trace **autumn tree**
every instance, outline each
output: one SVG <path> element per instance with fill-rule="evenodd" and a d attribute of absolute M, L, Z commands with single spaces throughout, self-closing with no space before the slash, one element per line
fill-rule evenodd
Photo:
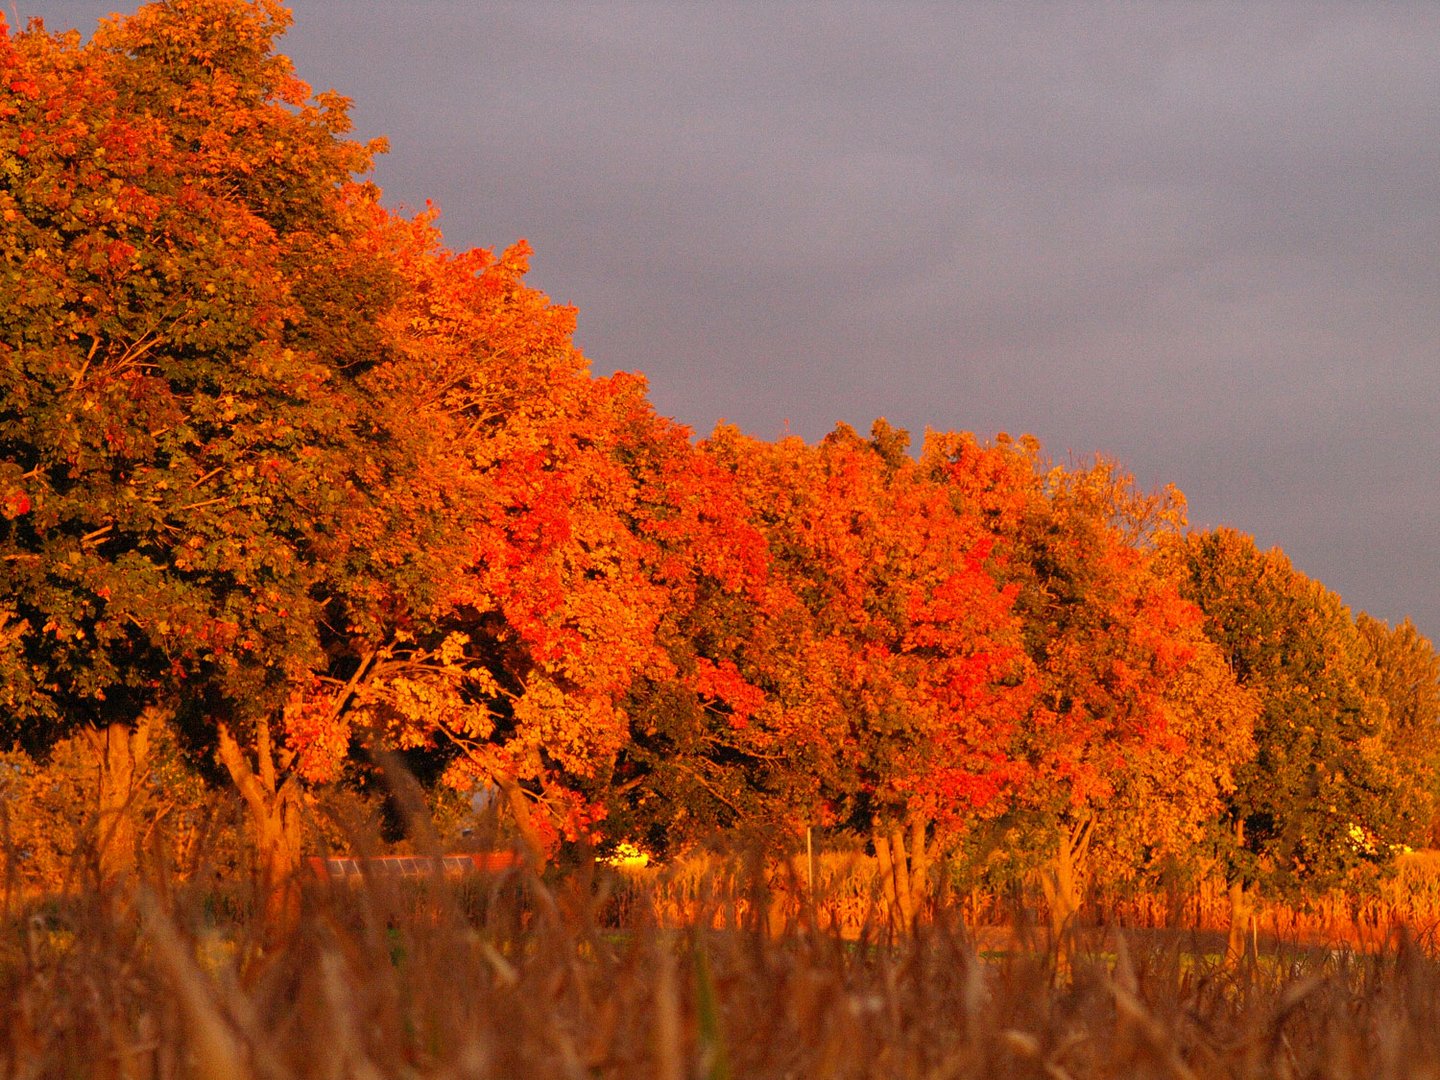
<path fill-rule="evenodd" d="M 408 221 L 379 209 L 375 190 L 350 182 L 368 163 L 367 151 L 346 142 L 343 99 L 310 95 L 272 46 L 289 17 L 276 3 L 197 0 L 152 6 L 103 26 L 89 45 L 34 29 L 5 44 L 8 135 L 18 164 L 5 191 L 11 264 L 4 419 L 5 590 L 0 643 L 17 730 L 45 742 L 77 721 L 126 738 L 142 709 L 177 707 L 188 729 L 212 743 L 249 805 L 263 877 L 278 888 L 298 863 L 298 816 L 305 783 L 330 777 L 356 741 L 448 746 L 473 773 L 502 787 L 535 845 L 594 814 L 579 789 L 599 784 L 630 733 L 621 700 L 637 673 L 670 681 L 679 669 L 655 636 L 665 612 L 684 607 L 685 566 L 731 584 L 755 569 L 730 524 L 710 521 L 686 438 L 646 413 L 641 382 L 594 379 L 571 341 L 575 315 L 523 284 L 528 250 L 448 252 L 427 213 Z M 736 697 L 729 669 L 697 658 L 678 674 L 708 703 Z M 643 434 L 673 448 L 660 453 L 637 444 Z"/>
<path fill-rule="evenodd" d="M 1244 926 L 1262 889 L 1287 894 L 1337 883 L 1348 870 L 1364 862 L 1385 859 L 1405 835 L 1404 805 L 1384 745 L 1385 705 L 1378 693 L 1366 641 L 1338 596 L 1295 569 L 1280 550 L 1259 551 L 1252 539 L 1227 528 L 1189 536 L 1184 550 L 1187 572 L 1185 592 L 1204 612 L 1207 635 L 1222 649 L 1239 682 L 1259 699 L 1255 756 L 1236 773 L 1237 787 L 1226 801 L 1221 840 L 1232 900 L 1231 957 L 1242 955 Z"/>
<path fill-rule="evenodd" d="M 1397 794 L 1397 816 L 1402 822 L 1403 842 L 1414 847 L 1431 846 L 1440 820 L 1440 709 L 1440 659 L 1430 641 L 1407 618 L 1394 628 L 1362 612 L 1356 619 L 1356 627 L 1369 660 L 1369 694 L 1385 705 L 1380 734 L 1392 785 Z"/>
<path fill-rule="evenodd" d="M 1009 739 L 1032 690 L 1011 609 L 1013 594 L 998 587 L 986 568 L 990 545 L 975 519 L 959 514 L 944 488 L 929 481 L 905 451 L 909 437 L 881 420 L 867 441 L 843 424 L 815 447 L 792 438 L 769 445 L 722 426 L 705 446 L 734 475 L 769 543 L 773 570 L 803 606 L 807 620 L 790 656 L 798 671 L 781 706 L 794 711 L 798 732 L 825 755 L 813 764 L 840 819 L 871 832 L 890 896 L 903 923 L 911 923 L 925 888 L 932 824 L 945 835 L 968 828 L 973 815 L 990 813 L 1014 780 Z"/>
<path fill-rule="evenodd" d="M 328 778 L 357 740 L 416 747 L 441 739 L 487 779 L 505 787 L 523 824 L 532 805 L 564 828 L 586 814 L 575 791 L 550 779 L 604 770 L 628 732 L 616 705 L 635 671 L 664 660 L 653 633 L 667 598 L 631 512 L 643 503 L 617 433 L 616 401 L 644 397 L 639 385 L 594 380 L 570 340 L 575 315 L 524 285 L 527 251 L 450 253 L 426 213 L 408 221 L 379 209 L 375 190 L 350 181 L 369 164 L 366 150 L 344 141 L 344 99 L 311 96 L 272 47 L 289 16 L 273 2 L 193 0 L 149 7 L 103 26 L 88 46 L 35 29 L 5 44 L 18 177 L 7 190 L 13 274 L 4 405 L 5 687 L 24 732 L 48 740 L 76 719 L 126 732 L 142 708 L 177 706 L 187 727 L 214 747 L 248 804 L 266 892 L 283 894 L 298 862 L 300 800 L 307 782 Z"/>
<path fill-rule="evenodd" d="M 1183 502 L 1177 492 L 1140 493 L 1131 479 L 1106 460 L 1075 469 L 1046 464 L 1035 441 L 1001 438 L 988 447 L 967 434 L 931 433 L 922 460 L 927 471 L 948 486 L 957 502 L 983 520 L 994 542 L 994 570 L 1016 593 L 1015 607 L 1038 689 L 1019 729 L 1015 751 L 1028 765 L 1029 780 L 1004 820 L 1014 836 L 1033 836 L 1050 849 L 1039 870 L 1054 935 L 1063 946 L 1070 938 L 1093 846 L 1103 846 L 1111 872 L 1128 874 L 1197 840 L 1248 753 L 1253 710 L 1215 649 L 1204 639 L 1198 610 L 1181 596 L 1179 568 L 1172 552 L 1183 520 Z"/>
<path fill-rule="evenodd" d="M 6 509 L 0 533 L 0 619 L 5 625 L 3 692 L 14 735 L 43 743 L 79 726 L 100 733 L 106 745 L 101 800 L 109 874 L 123 874 L 130 731 L 146 709 L 169 709 L 181 697 L 205 702 L 205 723 L 253 808 L 264 876 L 276 880 L 292 870 L 299 852 L 279 839 L 274 792 L 257 789 L 274 776 L 249 768 L 242 751 L 279 746 L 271 727 L 297 682 L 321 660 L 316 630 L 325 613 L 323 570 L 348 542 L 342 523 L 360 488 L 353 470 L 356 407 L 350 373 L 373 358 L 363 310 L 383 301 L 386 282 L 345 256 L 373 193 L 351 183 L 369 164 L 368 150 L 341 138 L 348 126 L 342 98 L 311 94 L 272 47 L 289 14 L 271 0 L 177 0 L 103 23 L 89 43 L 39 27 L 0 36 L 0 148 L 5 164 L 0 193 L 7 272 L 0 287 L 0 484 Z"/>
<path fill-rule="evenodd" d="M 365 250 L 397 274 L 403 286 L 376 322 L 385 347 L 359 381 L 377 441 L 375 486 L 385 499 L 373 503 L 348 559 L 331 567 L 337 612 L 326 638 L 327 663 L 306 686 L 286 725 L 298 776 L 317 781 L 334 776 L 355 738 L 411 748 L 444 743 L 487 781 L 501 785 L 533 848 L 545 846 L 530 813 L 544 769 L 540 747 L 578 758 L 588 732 L 591 751 L 617 738 L 617 724 L 604 715 L 631 662 L 605 663 L 596 650 L 600 641 L 620 650 L 645 647 L 645 604 L 638 610 L 597 600 L 609 581 L 605 539 L 617 529 L 595 512 L 598 489 L 609 483 L 582 412 L 596 409 L 594 381 L 570 340 L 575 314 L 523 284 L 529 250 L 519 244 L 498 258 L 483 249 L 455 254 L 444 247 L 430 211 L 408 221 L 373 208 Z"/>
<path fill-rule="evenodd" d="M 379 487 L 387 496 L 365 525 L 368 540 L 331 573 L 349 616 L 331 620 L 326 669 L 311 681 L 286 725 L 299 773 L 314 780 L 332 776 L 357 738 L 450 755 L 449 781 L 500 787 L 529 848 L 540 858 L 559 838 L 589 835 L 599 817 L 623 807 L 649 769 L 634 733 L 648 729 L 653 702 L 674 695 L 743 717 L 754 694 L 719 651 L 687 652 L 680 628 L 706 596 L 752 594 L 764 579 L 763 540 L 742 522 L 743 503 L 725 491 L 728 478 L 696 453 L 684 429 L 655 415 L 636 376 L 595 379 L 571 340 L 575 315 L 524 284 L 529 249 L 520 244 L 496 258 L 486 251 L 450 252 L 428 212 L 408 221 L 374 210 L 367 248 L 397 272 L 404 285 L 378 323 L 386 352 L 360 379 L 369 421 L 384 436 Z M 667 777 L 677 756 L 663 756 Z"/>
<path fill-rule="evenodd" d="M 628 376 L 611 402 L 619 453 L 634 495 L 625 515 L 641 544 L 645 578 L 661 587 L 664 599 L 655 627 L 656 661 L 638 670 L 621 705 L 630 728 L 604 789 L 610 834 L 634 839 L 660 854 L 723 828 L 792 825 L 813 791 L 809 759 L 813 729 L 782 708 L 785 653 L 797 611 L 795 600 L 770 572 L 768 547 L 732 475 L 692 443 L 687 429 L 656 415 L 636 379 Z"/>

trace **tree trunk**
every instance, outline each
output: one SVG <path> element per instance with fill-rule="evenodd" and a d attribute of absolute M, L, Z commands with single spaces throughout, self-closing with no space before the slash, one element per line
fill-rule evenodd
<path fill-rule="evenodd" d="M 1225 960 L 1225 967 L 1232 969 L 1238 968 L 1243 962 L 1247 952 L 1246 934 L 1253 927 L 1258 889 L 1255 884 L 1247 884 L 1243 877 L 1237 874 L 1228 882 L 1229 912 L 1229 922 Z M 1237 849 L 1243 850 L 1245 842 L 1245 827 L 1243 818 L 1234 822 L 1234 838 Z"/>
<path fill-rule="evenodd" d="M 262 820 L 251 820 L 256 832 L 262 924 L 276 940 L 283 940 L 298 924 L 300 912 L 300 872 L 302 861 L 302 819 L 298 793 L 293 785 L 285 784 L 281 789 Z"/>
<path fill-rule="evenodd" d="M 532 868 L 538 873 L 546 864 L 546 843 L 534 819 L 533 812 L 526 793 L 514 777 L 497 773 L 492 776 L 494 783 L 499 787 L 514 818 L 527 856 Z"/>
<path fill-rule="evenodd" d="M 1094 818 L 1088 817 L 1059 830 L 1054 858 L 1041 870 L 1041 885 L 1047 904 L 1052 945 L 1055 955 L 1057 977 L 1067 978 L 1072 971 L 1080 901 L 1079 867 L 1086 851 L 1094 825 Z"/>
<path fill-rule="evenodd" d="M 900 921 L 900 905 L 897 892 L 891 846 L 889 838 L 877 828 L 873 836 L 882 888 L 886 903 L 886 914 L 892 926 Z"/>
<path fill-rule="evenodd" d="M 268 720 L 261 719 L 256 728 L 256 767 L 252 767 L 227 724 L 218 725 L 219 758 L 244 799 L 252 835 L 262 931 L 271 942 L 282 939 L 297 926 L 300 912 L 300 872 L 302 848 L 302 821 L 297 778 L 293 775 L 280 779 L 286 765 L 277 763 Z"/>
<path fill-rule="evenodd" d="M 90 729 L 87 736 L 98 757 L 99 770 L 96 847 L 100 885 L 105 892 L 124 891 L 134 883 L 137 865 L 137 831 L 135 815 L 148 744 L 147 730 L 143 721 L 135 727 L 123 722 L 114 722 L 101 729 Z"/>
<path fill-rule="evenodd" d="M 1240 967 L 1251 948 L 1250 944 L 1257 907 L 1257 891 L 1253 885 L 1247 886 L 1241 879 L 1229 883 L 1229 921 L 1225 959 L 1225 967 L 1233 969 Z"/>
<path fill-rule="evenodd" d="M 911 870 L 910 874 L 915 913 L 917 919 L 929 910 L 932 898 L 930 880 L 930 865 L 926 834 L 928 823 L 922 815 L 916 814 L 911 818 L 910 825 L 911 837 L 909 851 Z"/>
<path fill-rule="evenodd" d="M 898 899 L 901 924 L 907 934 L 913 934 L 915 927 L 915 896 L 910 869 L 910 863 L 905 846 L 903 829 L 897 825 L 891 832 L 891 843 L 896 895 Z"/>
<path fill-rule="evenodd" d="M 907 852 L 904 827 L 897 825 L 885 830 L 877 826 L 873 838 L 888 916 L 892 923 L 907 935 L 915 931 L 919 910 L 925 896 L 927 869 L 922 821 L 918 833 L 913 819 L 911 825 L 911 849 Z"/>

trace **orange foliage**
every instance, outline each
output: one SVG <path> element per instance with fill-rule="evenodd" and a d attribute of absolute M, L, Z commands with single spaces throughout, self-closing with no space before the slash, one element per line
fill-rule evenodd
<path fill-rule="evenodd" d="M 1113 854 L 1130 845 L 1122 871 L 1133 872 L 1138 858 L 1177 854 L 1198 841 L 1234 782 L 1233 773 L 1250 754 L 1255 708 L 1204 636 L 1200 611 L 1180 594 L 1182 571 L 1175 553 L 1183 520 L 1183 499 L 1174 490 L 1144 496 L 1108 461 L 1075 470 L 1045 465 L 1034 440 L 1013 441 L 1003 436 L 987 447 L 968 435 L 943 434 L 928 439 L 923 459 L 927 469 L 983 518 L 995 543 L 995 572 L 1017 592 L 1016 606 L 1035 671 L 1037 691 L 1016 744 L 1031 773 L 1022 803 L 1067 826 L 1083 852 L 1093 822 L 1103 819 L 1101 842 Z"/>
<path fill-rule="evenodd" d="M 814 448 L 792 438 L 770 445 L 721 427 L 707 444 L 707 451 L 732 470 L 770 544 L 774 567 L 805 616 L 792 654 L 771 660 L 797 665 L 785 706 L 795 714 L 797 737 L 827 750 L 826 785 L 832 798 L 859 799 L 877 819 L 899 820 L 914 812 L 954 825 L 986 806 L 1017 778 L 1017 763 L 1010 755 L 1009 737 L 1032 692 L 1011 606 L 1015 593 L 1000 589 L 985 568 L 991 546 L 975 518 L 958 512 L 945 490 L 927 479 L 904 453 L 887 457 L 881 436 L 895 434 L 877 424 L 877 440 L 869 444 L 843 426 Z"/>

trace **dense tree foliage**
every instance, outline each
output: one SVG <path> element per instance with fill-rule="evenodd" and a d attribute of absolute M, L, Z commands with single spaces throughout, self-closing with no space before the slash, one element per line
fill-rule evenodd
<path fill-rule="evenodd" d="M 1248 910 L 1257 887 L 1285 892 L 1335 882 L 1356 865 L 1385 859 L 1413 833 L 1415 806 L 1409 774 L 1431 756 L 1427 748 L 1422 759 L 1401 764 L 1390 758 L 1399 741 L 1386 745 L 1386 706 L 1371 646 L 1337 595 L 1298 571 L 1278 549 L 1261 552 L 1249 537 L 1225 529 L 1189 536 L 1184 555 L 1188 569 L 1187 592 L 1205 613 L 1208 634 L 1226 656 L 1240 683 L 1259 697 L 1255 754 L 1240 768 L 1224 819 L 1229 833 L 1221 838 L 1238 914 Z M 1390 684 L 1401 711 L 1400 677 Z M 1368 636 L 1378 647 L 1385 639 L 1373 630 Z M 1397 741 L 1404 728 L 1403 720 L 1394 728 Z"/>
<path fill-rule="evenodd" d="M 1232 783 L 1232 774 L 1249 753 L 1254 709 L 1201 629 L 1199 611 L 1181 597 L 1179 569 L 1173 553 L 1183 521 L 1183 502 L 1175 491 L 1145 496 L 1109 461 L 1069 469 L 1044 462 L 1035 441 L 1001 439 L 986 447 L 970 436 L 932 433 L 922 457 L 927 469 L 984 519 L 994 540 L 994 572 L 1015 591 L 1017 612 L 1037 689 L 1020 729 L 1015 753 L 1028 765 L 1029 780 L 1008 806 L 1005 839 L 1012 857 L 1028 848 L 1046 852 L 1041 873 L 1055 934 L 1062 934 L 1076 911 L 1092 845 L 1103 849 L 1110 873 L 1128 877 L 1151 869 L 1198 843 Z"/>
<path fill-rule="evenodd" d="M 1014 593 L 1001 587 L 985 568 L 991 545 L 977 518 L 964 512 L 904 451 L 908 437 L 879 420 L 868 442 L 843 425 L 815 447 L 794 438 L 767 444 L 722 427 L 705 448 L 732 471 L 768 541 L 773 570 L 796 600 L 796 636 L 787 659 L 800 665 L 777 704 L 791 715 L 792 745 L 813 747 L 811 760 L 826 815 L 872 832 L 883 863 L 895 865 L 896 901 L 909 919 L 924 871 L 931 822 L 945 835 L 994 810 L 1022 773 L 1010 743 L 1034 690 L 1012 609 Z"/>
<path fill-rule="evenodd" d="M 217 762 L 244 797 L 258 870 L 282 918 L 300 855 L 300 821 L 313 790 L 352 777 L 366 750 L 415 754 L 452 789 L 499 798 L 535 859 L 566 841 L 634 842 L 663 855 L 718 829 L 762 827 L 782 844 L 815 826 L 862 836 L 879 857 L 897 918 L 913 921 L 933 884 L 936 854 L 1041 874 L 1058 934 L 1075 915 L 1087 872 L 1123 879 L 1218 864 L 1245 897 L 1326 882 L 1421 840 L 1437 819 L 1440 659 L 1414 627 L 1353 618 L 1334 595 L 1233 531 L 1187 535 L 1179 493 L 1144 494 L 1111 462 L 1056 466 L 1034 441 L 931 431 L 916 456 L 906 433 L 877 420 L 867 439 L 842 423 L 820 443 L 757 440 L 723 425 L 704 441 L 653 411 L 641 376 L 594 377 L 573 341 L 576 314 L 525 284 L 530 249 L 450 251 L 432 210 L 402 218 L 362 179 L 377 147 L 349 142 L 345 99 L 309 91 L 274 47 L 290 16 L 272 0 L 169 0 L 104 23 L 90 41 L 36 27 L 0 37 L 0 733 L 14 753 L 95 754 L 102 874 L 118 878 L 146 828 L 149 732 L 179 732 L 187 762 Z"/>
<path fill-rule="evenodd" d="M 1435 736 L 1440 725 L 1440 655 L 1408 619 L 1393 628 L 1363 613 L 1355 621 L 1368 661 L 1368 693 L 1385 707 L 1379 731 L 1383 749 L 1381 765 L 1392 774 L 1386 783 L 1395 793 L 1394 807 L 1405 844 L 1416 847 L 1435 844 L 1440 801 L 1440 742 Z"/>
<path fill-rule="evenodd" d="M 362 479 L 353 475 L 356 405 L 345 374 L 369 357 L 365 315 L 385 275 L 349 256 L 372 192 L 350 179 L 368 166 L 368 150 L 345 140 L 344 101 L 310 94 L 271 44 L 289 18 L 279 5 L 196 1 L 146 6 L 134 17 L 103 24 L 89 43 L 36 30 L 0 41 L 0 114 L 4 114 L 4 317 L 0 452 L 9 508 L 0 606 L 19 633 L 5 653 L 6 711 L 25 737 L 53 738 L 78 724 L 107 729 L 111 772 L 123 788 L 131 770 L 126 732 L 144 709 L 203 692 L 207 724 L 223 739 L 269 743 L 268 719 L 317 662 L 325 576 L 357 539 L 344 525 Z"/>

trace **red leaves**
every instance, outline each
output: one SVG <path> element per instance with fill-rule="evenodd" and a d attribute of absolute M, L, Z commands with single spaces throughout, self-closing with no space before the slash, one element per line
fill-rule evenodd
<path fill-rule="evenodd" d="M 348 753 L 350 741 L 349 720 L 342 717 L 332 695 L 322 693 L 318 684 L 312 683 L 306 691 L 295 692 L 284 711 L 285 737 L 287 744 L 297 751 L 295 769 L 305 781 L 315 783 L 330 783 L 336 779 Z"/>
<path fill-rule="evenodd" d="M 116 240 L 108 244 L 105 249 L 108 264 L 111 270 L 117 270 L 129 267 L 138 250 L 134 245 L 124 241 Z"/>
<path fill-rule="evenodd" d="M 29 512 L 32 508 L 32 502 L 30 498 L 25 492 L 16 490 L 6 493 L 0 500 L 0 515 L 9 520 L 13 520 Z"/>
<path fill-rule="evenodd" d="M 730 466 L 768 538 L 774 575 L 788 590 L 789 623 L 803 626 L 804 643 L 795 655 L 776 655 L 760 660 L 795 697 L 790 709 L 822 727 L 804 735 L 806 742 L 828 748 L 834 778 L 851 775 L 878 815 L 903 816 L 907 806 L 950 804 L 953 810 L 989 805 L 1019 775 L 1010 761 L 1009 735 L 1031 695 L 1012 606 L 1015 591 L 1002 589 L 987 570 L 992 545 L 977 518 L 958 510 L 945 487 L 928 478 L 903 452 L 905 435 L 878 423 L 869 443 L 843 426 L 814 448 L 789 438 L 777 444 L 759 443 L 722 428 L 708 445 L 715 458 Z M 794 678 L 783 673 L 787 663 L 804 665 Z"/>
<path fill-rule="evenodd" d="M 732 660 L 723 660 L 718 665 L 701 656 L 696 662 L 695 688 L 702 697 L 720 702 L 727 708 L 730 725 L 737 729 L 745 728 L 766 702 L 763 691 L 746 681 Z"/>

